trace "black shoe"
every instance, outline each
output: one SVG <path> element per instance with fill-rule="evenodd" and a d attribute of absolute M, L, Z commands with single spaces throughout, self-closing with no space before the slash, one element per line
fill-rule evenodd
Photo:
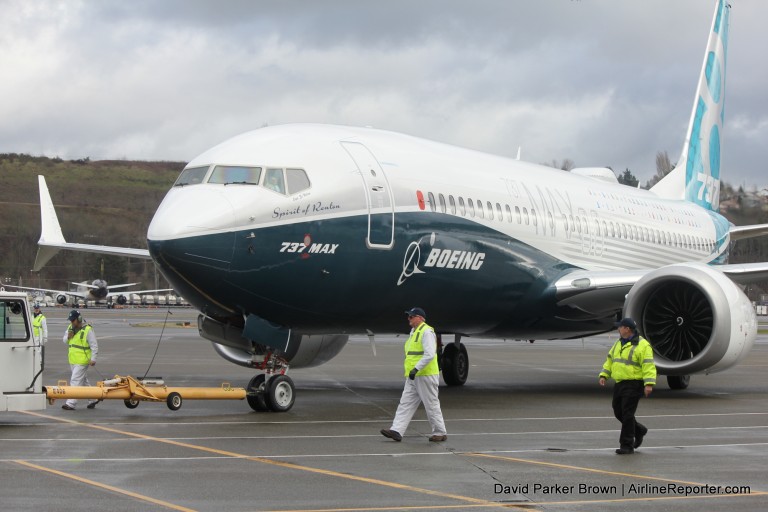
<path fill-rule="evenodd" d="M 382 435 L 395 441 L 400 442 L 402 439 L 402 435 L 396 431 L 387 429 L 382 429 L 380 432 Z"/>
<path fill-rule="evenodd" d="M 442 442 L 447 440 L 447 435 L 432 435 L 429 439 L 430 442 Z"/>
<path fill-rule="evenodd" d="M 634 449 L 630 446 L 623 446 L 618 449 L 616 449 L 615 453 L 621 455 L 632 454 L 634 453 Z"/>
<path fill-rule="evenodd" d="M 64 404 L 62 407 L 62 409 L 67 410 L 75 410 L 75 408 L 67 404 Z"/>
<path fill-rule="evenodd" d="M 633 448 L 637 449 L 638 448 L 642 445 L 644 438 L 647 433 L 647 429 L 644 433 L 636 435 L 634 441 Z"/>
<path fill-rule="evenodd" d="M 96 405 L 103 400 L 97 400 L 99 401 L 89 403 L 87 406 L 88 409 L 95 409 Z"/>

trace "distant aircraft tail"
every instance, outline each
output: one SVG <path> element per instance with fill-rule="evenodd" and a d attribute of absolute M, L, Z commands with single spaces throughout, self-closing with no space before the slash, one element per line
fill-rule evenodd
<path fill-rule="evenodd" d="M 720 176 L 720 143 L 724 119 L 725 77 L 730 5 L 724 0 L 717 0 L 711 31 L 699 80 L 691 117 L 681 155 L 673 171 L 650 189 L 660 197 L 686 200 L 715 212 L 719 210 Z"/>
<path fill-rule="evenodd" d="M 39 246 L 33 270 L 39 270 L 54 256 L 59 252 L 60 248 L 55 246 L 66 244 L 45 180 L 44 176 L 38 175 L 41 213 L 41 236 L 38 242 Z"/>
<path fill-rule="evenodd" d="M 41 234 L 38 244 L 38 251 L 32 271 L 38 271 L 62 249 L 100 254 L 105 254 L 150 259 L 149 250 L 74 243 L 66 242 L 43 175 L 39 175 L 39 186 L 41 213 Z"/>

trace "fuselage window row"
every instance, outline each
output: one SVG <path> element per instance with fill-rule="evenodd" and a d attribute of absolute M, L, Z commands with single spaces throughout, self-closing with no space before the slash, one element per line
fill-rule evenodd
<path fill-rule="evenodd" d="M 444 194 L 438 193 L 437 202 L 433 193 L 429 191 L 428 196 L 431 211 L 445 213 L 483 219 L 494 220 L 511 223 L 538 226 L 538 216 L 535 209 L 526 207 L 514 206 L 514 214 L 509 204 L 495 203 L 495 213 L 493 203 L 487 200 L 484 207 L 482 200 L 460 197 L 456 198 L 449 194 L 447 200 Z M 674 247 L 698 251 L 712 251 L 715 247 L 715 242 L 698 236 L 671 232 L 626 223 L 594 219 L 593 234 L 598 237 L 643 242 L 660 246 Z M 586 217 L 561 214 L 560 218 L 566 233 L 589 235 L 590 229 Z M 547 216 L 542 221 L 542 227 L 547 228 L 547 219 L 550 229 L 554 232 L 555 220 L 551 212 L 547 212 Z M 674 212 L 687 216 L 692 214 L 686 211 Z"/>

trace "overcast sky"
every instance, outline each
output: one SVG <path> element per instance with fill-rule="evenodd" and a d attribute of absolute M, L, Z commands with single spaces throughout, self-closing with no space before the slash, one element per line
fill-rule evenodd
<path fill-rule="evenodd" d="M 539 163 L 570 159 L 578 166 L 609 166 L 618 172 L 628 168 L 644 183 L 655 171 L 655 153 L 666 150 L 676 162 L 683 142 L 714 9 L 714 0 L 570 0 L 294 1 L 115 0 L 73 1 L 0 0 L 0 151 L 67 158 L 173 160 L 187 161 L 229 137 L 269 124 L 308 122 L 372 126 L 513 157 L 521 145 L 522 159 Z M 732 0 L 726 91 L 726 120 L 723 138 L 722 179 L 735 185 L 768 185 L 768 67 L 766 63 L 768 4 L 765 0 Z"/>

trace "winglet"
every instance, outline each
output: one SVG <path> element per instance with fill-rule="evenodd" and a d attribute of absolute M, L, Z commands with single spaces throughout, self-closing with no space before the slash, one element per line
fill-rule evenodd
<path fill-rule="evenodd" d="M 676 168 L 650 189 L 659 196 L 674 199 L 684 199 L 712 211 L 719 211 L 720 173 L 720 142 L 724 119 L 725 78 L 729 25 L 730 5 L 724 0 L 718 0 L 698 85 L 684 145 Z"/>
<path fill-rule="evenodd" d="M 39 185 L 41 214 L 41 236 L 38 242 L 39 247 L 33 270 L 38 272 L 60 249 L 51 245 L 66 244 L 45 180 L 44 176 L 38 175 Z"/>

